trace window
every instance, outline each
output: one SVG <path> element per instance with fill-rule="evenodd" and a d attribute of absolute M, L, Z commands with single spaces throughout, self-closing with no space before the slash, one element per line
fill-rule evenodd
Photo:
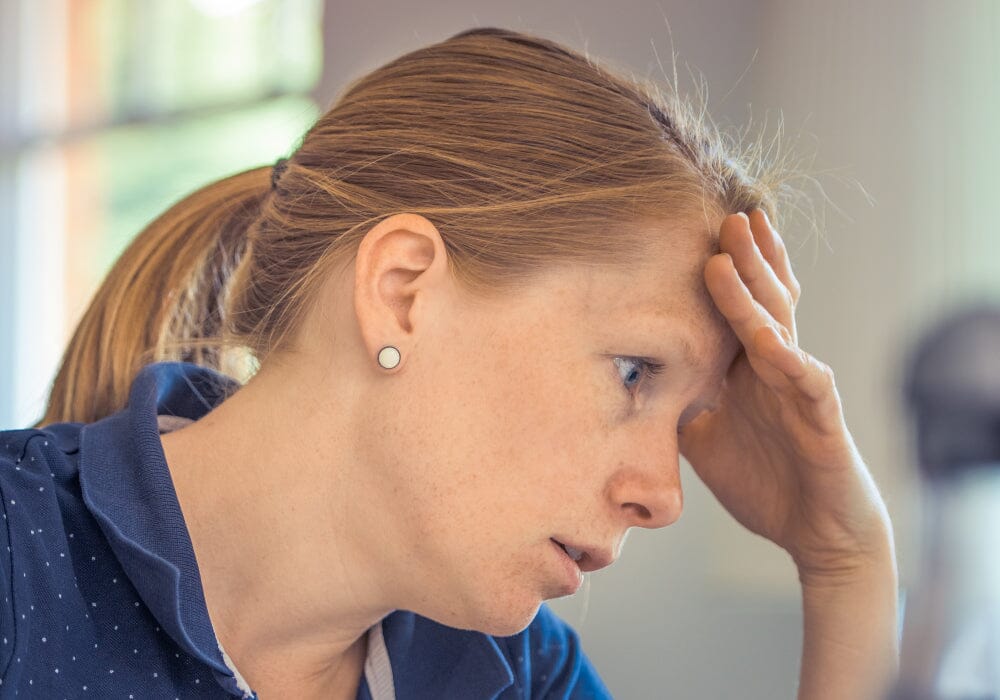
<path fill-rule="evenodd" d="M 318 0 L 76 0 L 18 1 L 0 4 L 0 154 L 0 248 L 8 274 L 0 278 L 0 298 L 15 301 L 0 312 L 0 351 L 0 424 L 1 428 L 29 425 L 39 417 L 65 343 L 105 272 L 134 235 L 170 204 L 206 183 L 237 171 L 271 162 L 295 149 L 296 141 L 321 113 L 311 94 L 322 70 L 322 3 Z"/>

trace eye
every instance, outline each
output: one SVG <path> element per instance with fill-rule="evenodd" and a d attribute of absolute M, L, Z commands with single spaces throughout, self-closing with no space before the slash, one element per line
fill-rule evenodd
<path fill-rule="evenodd" d="M 619 370 L 622 374 L 622 380 L 625 387 L 630 393 L 634 393 L 634 389 L 638 386 L 644 376 L 654 376 L 659 373 L 664 369 L 664 365 L 644 358 L 634 357 L 615 357 L 614 361 Z"/>

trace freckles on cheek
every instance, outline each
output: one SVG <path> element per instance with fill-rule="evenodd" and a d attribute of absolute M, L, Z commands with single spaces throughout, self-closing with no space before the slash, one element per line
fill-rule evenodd
<path fill-rule="evenodd" d="M 575 406 L 561 406 L 556 410 L 543 410 L 529 411 L 519 441 L 519 446 L 533 482 L 549 487 L 554 485 L 561 489 L 571 489 L 589 469 L 597 456 L 596 451 L 600 446 L 594 443 L 602 433 L 601 428 L 578 411 L 571 413 Z"/>
<path fill-rule="evenodd" d="M 595 402 L 594 387 L 580 382 L 579 377 L 588 371 L 577 367 L 571 362 L 563 363 L 552 357 L 551 348 L 539 348 L 536 352 L 527 342 L 521 349 L 510 349 L 492 375 L 496 379 L 480 394 L 488 405 L 485 413 L 493 423 L 493 430 L 488 432 L 489 441 L 496 449 L 494 457 L 499 468 L 506 469 L 508 477 L 517 474 L 530 479 L 536 485 L 548 475 L 567 475 L 573 465 L 578 465 L 586 446 L 606 430 L 598 424 L 603 419 Z"/>

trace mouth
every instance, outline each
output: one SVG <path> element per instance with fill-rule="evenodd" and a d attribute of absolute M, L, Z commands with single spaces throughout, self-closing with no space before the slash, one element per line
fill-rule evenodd
<path fill-rule="evenodd" d="M 569 558 L 573 560 L 583 572 L 595 571 L 606 567 L 615 561 L 615 557 L 611 551 L 594 546 L 583 546 L 577 543 L 571 543 L 555 538 L 550 538 L 552 542 L 561 548 Z"/>
<path fill-rule="evenodd" d="M 585 552 L 582 550 L 570 547 L 554 539 L 551 540 L 554 542 L 564 550 L 570 558 L 577 562 L 583 557 Z"/>

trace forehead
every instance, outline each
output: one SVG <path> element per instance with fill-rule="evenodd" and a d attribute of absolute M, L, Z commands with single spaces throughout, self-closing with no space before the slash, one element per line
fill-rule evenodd
<path fill-rule="evenodd" d="M 644 233 L 650 243 L 637 263 L 618 266 L 606 266 L 578 272 L 575 298 L 579 313 L 599 323 L 626 323 L 638 330 L 668 335 L 682 352 L 691 356 L 692 365 L 708 372 L 716 369 L 714 360 L 727 366 L 739 348 L 739 342 L 729 324 L 713 302 L 704 280 L 704 267 L 710 257 L 719 252 L 718 235 L 705 227 L 680 229 L 651 225 Z"/>
<path fill-rule="evenodd" d="M 714 386 L 723 376 L 742 345 L 715 305 L 704 282 L 703 269 L 709 258 L 719 251 L 717 229 L 705 224 L 685 227 L 654 222 L 638 229 L 641 251 L 635 251 L 635 238 L 629 238 L 631 262 L 620 264 L 571 264 L 548 266 L 527 284 L 504 291 L 487 315 L 489 325 L 520 329 L 526 333 L 562 334 L 566 338 L 557 342 L 575 342 L 583 335 L 607 351 L 676 360 L 686 363 L 697 377 Z"/>

